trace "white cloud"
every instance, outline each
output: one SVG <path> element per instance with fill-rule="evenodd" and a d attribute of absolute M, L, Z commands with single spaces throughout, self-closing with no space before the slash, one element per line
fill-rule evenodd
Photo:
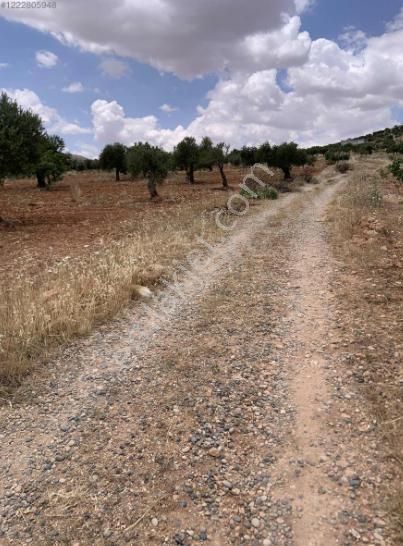
<path fill-rule="evenodd" d="M 128 73 L 129 67 L 126 63 L 120 60 L 111 58 L 110 59 L 106 59 L 101 62 L 99 66 L 104 75 L 106 75 L 115 79 L 119 79 Z"/>
<path fill-rule="evenodd" d="M 208 96 L 209 101 L 206 108 L 199 107 L 197 116 L 186 129 L 181 126 L 172 131 L 161 129 L 155 117 L 133 118 L 126 117 L 123 109 L 117 102 L 96 101 L 92 108 L 96 137 L 103 143 L 119 140 L 127 144 L 140 140 L 146 140 L 170 148 L 184 136 L 189 134 L 199 138 L 206 134 L 216 141 L 225 141 L 236 147 L 245 144 L 257 144 L 267 140 L 278 143 L 287 140 L 295 140 L 304 145 L 330 142 L 373 131 L 396 123 L 391 112 L 391 107 L 398 104 L 403 105 L 403 56 L 401 50 L 403 39 L 403 29 L 368 39 L 362 50 L 343 49 L 334 42 L 322 38 L 313 42 L 306 62 L 301 66 L 294 66 L 288 69 L 288 83 L 291 90 L 287 92 L 279 86 L 276 69 L 252 71 L 239 70 L 220 80 Z"/>
<path fill-rule="evenodd" d="M 400 11 L 394 19 L 386 25 L 386 30 L 390 32 L 403 29 L 403 6 Z"/>
<path fill-rule="evenodd" d="M 42 68 L 52 68 L 56 65 L 58 61 L 58 56 L 53 53 L 49 51 L 43 50 L 39 51 L 37 51 L 35 56 L 38 66 Z"/>
<path fill-rule="evenodd" d="M 37 94 L 31 90 L 27 89 L 3 89 L 11 98 L 17 101 L 19 105 L 26 109 L 30 110 L 41 117 L 47 129 L 50 133 L 55 133 L 65 135 L 87 134 L 92 132 L 92 130 L 88 128 L 82 128 L 77 124 L 66 121 L 57 111 L 57 110 L 42 103 Z"/>
<path fill-rule="evenodd" d="M 84 88 L 81 82 L 72 82 L 67 86 L 62 89 L 63 93 L 64 92 L 75 94 L 73 93 L 79 93 L 84 91 Z"/>
<path fill-rule="evenodd" d="M 103 54 L 107 53 L 134 58 L 152 65 L 159 70 L 173 72 L 183 77 L 191 77 L 228 68 L 232 70 L 248 65 L 250 70 L 277 66 L 285 52 L 286 59 L 295 59 L 289 52 L 296 49 L 291 42 L 296 40 L 299 53 L 295 62 L 300 63 L 307 52 L 308 38 L 306 33 L 301 39 L 293 32 L 286 36 L 281 33 L 281 28 L 288 25 L 289 20 L 311 3 L 307 0 L 255 0 L 252 5 L 242 0 L 188 0 L 182 3 L 175 0 L 115 0 L 112 5 L 109 0 L 88 0 L 83 4 L 82 0 L 72 0 L 59 3 L 57 10 L 8 10 L 7 18 L 23 22 L 45 32 L 49 32 L 64 43 L 78 46 L 86 50 Z M 257 53 L 254 36 L 260 36 Z M 270 50 L 262 50 L 265 43 L 270 44 Z M 283 53 L 285 36 L 289 41 Z M 304 47 L 300 52 L 300 41 L 304 42 Z"/>
<path fill-rule="evenodd" d="M 178 108 L 172 106 L 166 103 L 160 106 L 160 110 L 165 113 L 170 113 L 174 112 L 178 110 Z"/>
<path fill-rule="evenodd" d="M 91 144 L 83 143 L 79 143 L 77 147 L 73 149 L 68 149 L 69 152 L 73 154 L 83 156 L 89 159 L 93 159 L 98 158 L 100 152 L 98 147 Z"/>
<path fill-rule="evenodd" d="M 178 126 L 175 130 L 169 130 L 161 128 L 158 124 L 158 119 L 154 116 L 149 116 L 138 118 L 127 117 L 122 106 L 115 101 L 108 102 L 104 100 L 96 100 L 92 105 L 91 109 L 94 128 L 95 139 L 102 145 L 117 141 L 130 145 L 137 141 L 147 141 L 151 143 L 168 149 L 172 149 L 174 145 L 187 135 L 182 126 Z"/>
<path fill-rule="evenodd" d="M 294 67 L 289 69 L 289 83 L 299 95 L 317 94 L 321 101 L 325 101 L 330 106 L 331 102 L 343 100 L 346 96 L 358 100 L 367 100 L 369 96 L 381 97 L 385 105 L 391 106 L 395 102 L 401 102 L 403 95 L 403 56 L 401 48 L 403 41 L 403 30 L 387 33 L 381 36 L 368 39 L 366 47 L 358 53 L 341 49 L 336 43 L 323 39 L 317 40 L 313 43 L 309 60 L 303 67 Z"/>
<path fill-rule="evenodd" d="M 309 8 L 313 7 L 317 0 L 295 0 L 296 7 L 297 11 L 297 13 L 301 13 L 305 11 Z"/>
<path fill-rule="evenodd" d="M 353 52 L 358 52 L 365 48 L 367 44 L 368 39 L 366 34 L 362 31 L 352 26 L 347 26 L 344 31 L 339 37 L 339 41 L 344 48 Z"/>

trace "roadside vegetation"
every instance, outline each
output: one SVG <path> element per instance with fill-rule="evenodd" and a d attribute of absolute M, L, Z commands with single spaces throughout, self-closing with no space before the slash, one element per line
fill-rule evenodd
<path fill-rule="evenodd" d="M 385 168 L 386 159 L 369 160 L 368 167 L 354 173 L 350 182 L 332 208 L 330 215 L 331 236 L 337 259 L 343 269 L 338 282 L 338 299 L 342 318 L 342 329 L 349 347 L 348 370 L 356 387 L 365 397 L 370 421 L 379 434 L 382 460 L 394 474 L 395 487 L 386 489 L 379 485 L 385 500 L 384 510 L 390 515 L 396 537 L 396 544 L 403 541 L 402 464 L 401 368 L 402 350 L 401 342 L 402 316 L 402 251 L 403 243 L 401 182 L 396 164 L 391 168 Z"/>

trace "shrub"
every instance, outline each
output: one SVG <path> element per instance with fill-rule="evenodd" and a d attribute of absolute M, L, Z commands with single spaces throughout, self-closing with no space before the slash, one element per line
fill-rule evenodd
<path fill-rule="evenodd" d="M 250 199 L 266 199 L 273 200 L 278 199 L 278 191 L 271 186 L 265 186 L 265 187 L 252 190 L 253 194 L 243 189 L 242 189 L 239 194 Z"/>
<path fill-rule="evenodd" d="M 350 158 L 350 151 L 337 148 L 329 148 L 325 154 L 325 158 L 329 164 L 333 164 L 338 162 L 341 161 L 348 161 Z"/>
<path fill-rule="evenodd" d="M 338 161 L 335 167 L 336 169 L 339 173 L 344 174 L 350 170 L 351 166 L 347 161 Z"/>
<path fill-rule="evenodd" d="M 403 183 L 403 169 L 401 166 L 401 161 L 397 159 L 388 167 L 389 172 L 401 183 Z"/>
<path fill-rule="evenodd" d="M 270 186 L 266 186 L 268 187 L 263 188 L 261 192 L 258 193 L 260 199 L 267 199 L 274 200 L 278 199 L 278 191 L 274 188 Z"/>

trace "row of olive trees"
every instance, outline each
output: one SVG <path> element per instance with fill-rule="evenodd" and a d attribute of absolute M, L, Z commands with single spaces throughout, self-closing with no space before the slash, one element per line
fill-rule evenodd
<path fill-rule="evenodd" d="M 116 180 L 120 179 L 120 173 L 129 173 L 134 177 L 142 176 L 147 179 L 151 199 L 158 196 L 157 185 L 165 179 L 170 171 L 184 170 L 188 181 L 193 185 L 195 170 L 202 169 L 212 170 L 215 166 L 219 171 L 224 189 L 229 188 L 225 168 L 226 164 L 250 166 L 260 162 L 282 170 L 285 178 L 291 178 L 291 166 L 305 164 L 309 159 L 305 151 L 298 148 L 295 143 L 285 143 L 279 146 L 272 146 L 267 142 L 258 147 L 244 147 L 240 150 L 229 151 L 229 145 L 222 143 L 214 144 L 209 137 L 204 137 L 199 144 L 193 137 L 185 137 L 170 154 L 157 146 L 139 142 L 130 147 L 117 143 L 105 146 L 98 161 L 88 159 L 88 167 L 93 167 L 116 171 Z M 53 183 L 60 179 L 64 171 L 75 166 L 74 157 L 64 153 L 64 142 L 60 137 L 48 134 L 44 129 L 41 118 L 29 110 L 25 110 L 3 92 L 0 97 L 0 185 L 6 177 L 36 175 L 38 187 L 49 189 Z"/>
<path fill-rule="evenodd" d="M 68 164 L 68 157 L 63 153 L 64 147 L 63 139 L 56 135 L 50 135 L 45 131 L 41 118 L 30 111 L 22 108 L 3 92 L 0 97 L 0 185 L 3 185 L 6 177 L 15 176 L 28 176 L 35 175 L 40 188 L 50 188 L 53 183 L 60 179 Z"/>
<path fill-rule="evenodd" d="M 312 161 L 311 157 L 294 143 L 285 143 L 278 146 L 272 146 L 267 142 L 258 147 L 244 147 L 240 150 L 229 151 L 229 145 L 224 143 L 214 144 L 209 137 L 204 137 L 199 145 L 193 137 L 185 137 L 175 148 L 173 153 L 169 153 L 156 146 L 152 146 L 147 143 L 136 143 L 131 148 L 119 143 L 110 144 L 105 146 L 100 156 L 99 164 L 102 169 L 109 170 L 115 170 L 116 180 L 120 181 L 120 173 L 128 173 L 135 178 L 140 175 L 148 180 L 148 187 L 151 199 L 158 196 L 157 185 L 165 179 L 170 171 L 179 170 L 185 171 L 188 182 L 192 184 L 195 182 L 194 174 L 196 170 L 218 168 L 224 190 L 229 187 L 225 169 L 225 164 L 252 166 L 257 163 L 263 163 L 283 171 L 285 179 L 290 179 L 292 166 L 304 165 Z"/>

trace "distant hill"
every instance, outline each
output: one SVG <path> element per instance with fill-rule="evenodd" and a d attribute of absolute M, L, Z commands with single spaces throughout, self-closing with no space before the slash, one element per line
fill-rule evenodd
<path fill-rule="evenodd" d="M 330 150 L 340 149 L 356 151 L 359 153 L 371 153 L 375 151 L 385 151 L 388 153 L 396 153 L 403 154 L 403 124 L 402 124 L 357 137 L 344 140 L 324 146 L 315 146 L 309 149 L 308 151 L 313 154 L 317 154 L 321 153 L 325 154 Z"/>
<path fill-rule="evenodd" d="M 71 158 L 75 161 L 84 163 L 85 162 L 89 160 L 90 159 L 86 157 L 78 154 L 69 154 Z"/>

